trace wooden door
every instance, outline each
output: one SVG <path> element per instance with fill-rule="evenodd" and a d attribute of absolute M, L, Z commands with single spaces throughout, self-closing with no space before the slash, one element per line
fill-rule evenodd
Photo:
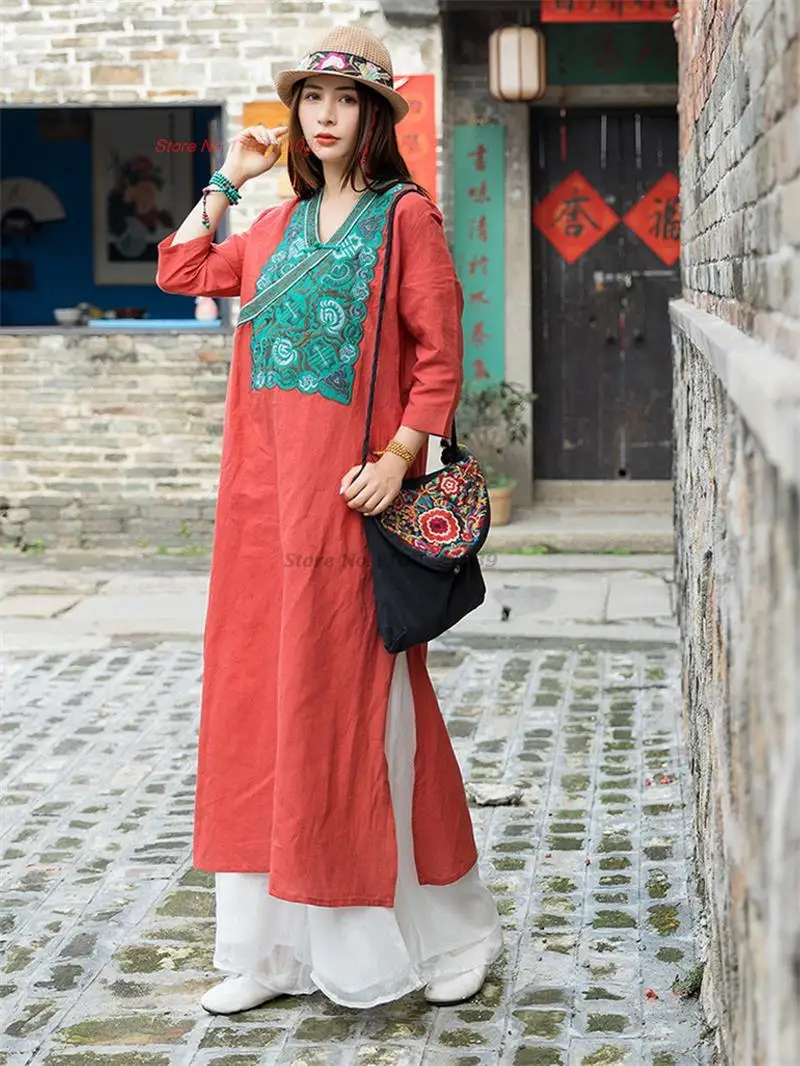
<path fill-rule="evenodd" d="M 671 355 L 668 300 L 679 294 L 677 119 L 672 109 L 624 110 L 532 110 L 533 252 L 533 389 L 539 395 L 534 410 L 534 476 L 549 479 L 668 479 L 671 475 Z"/>

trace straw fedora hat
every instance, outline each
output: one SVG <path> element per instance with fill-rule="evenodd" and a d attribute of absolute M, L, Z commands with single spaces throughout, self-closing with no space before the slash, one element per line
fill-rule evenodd
<path fill-rule="evenodd" d="M 309 77 L 311 73 L 347 76 L 372 89 L 388 100 L 392 107 L 396 123 L 406 116 L 409 108 L 407 102 L 393 87 L 393 73 L 390 55 L 383 42 L 370 31 L 360 26 L 343 26 L 333 28 L 325 34 L 295 68 L 279 72 L 275 77 L 275 88 L 280 99 L 287 107 L 291 105 L 293 87 L 296 83 Z"/>

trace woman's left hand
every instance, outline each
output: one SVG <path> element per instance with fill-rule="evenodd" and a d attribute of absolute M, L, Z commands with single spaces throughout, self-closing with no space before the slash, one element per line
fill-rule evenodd
<path fill-rule="evenodd" d="M 340 488 L 348 507 L 363 514 L 372 516 L 380 514 L 388 508 L 400 491 L 407 468 L 405 459 L 388 452 L 376 462 L 368 461 L 359 475 L 360 465 L 354 466 L 343 477 Z"/>

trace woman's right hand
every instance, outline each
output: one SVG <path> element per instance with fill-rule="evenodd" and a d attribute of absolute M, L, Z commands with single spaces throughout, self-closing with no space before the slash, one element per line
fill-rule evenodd
<path fill-rule="evenodd" d="M 281 145 L 288 131 L 288 126 L 278 126 L 268 130 L 263 124 L 244 128 L 232 141 L 221 171 L 238 185 L 251 178 L 256 177 L 269 171 L 280 156 Z"/>

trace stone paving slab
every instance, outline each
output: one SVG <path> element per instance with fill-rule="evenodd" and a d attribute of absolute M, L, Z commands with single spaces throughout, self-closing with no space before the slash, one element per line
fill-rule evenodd
<path fill-rule="evenodd" d="M 695 964 L 697 910 L 692 888 L 687 772 L 680 734 L 676 648 L 472 647 L 448 638 L 430 645 L 431 669 L 470 794 L 483 876 L 497 899 L 506 935 L 506 947 L 478 998 L 465 1005 L 435 1009 L 418 992 L 370 1011 L 352 1011 L 316 996 L 280 999 L 236 1018 L 210 1018 L 196 1000 L 213 981 L 213 878 L 190 866 L 197 713 L 202 665 L 199 643 L 175 641 L 17 656 L 6 664 L 0 744 L 0 1059 L 3 1066 L 290 1066 L 684 1066 L 705 1063 L 697 1002 L 674 996 L 671 983 Z"/>
<path fill-rule="evenodd" d="M 13 593 L 0 600 L 0 617 L 37 618 L 53 618 L 67 611 L 80 602 L 79 596 L 73 595 L 62 595 L 50 593 L 24 594 Z"/>
<path fill-rule="evenodd" d="M 142 572 L 189 576 L 194 573 L 208 573 L 211 553 L 192 555 L 160 554 L 149 550 L 95 551 L 89 549 L 51 550 L 34 555 L 4 546 L 1 550 L 0 595 L 15 586 L 20 577 L 60 588 L 82 578 L 99 574 L 107 580 L 124 573 L 127 578 Z M 674 555 L 670 553 L 643 554 L 623 551 L 600 553 L 575 552 L 569 553 L 510 549 L 506 551 L 483 551 L 481 557 L 492 569 L 601 572 L 615 570 L 632 570 L 655 573 L 672 579 L 674 575 Z"/>
<path fill-rule="evenodd" d="M 487 594 L 484 604 L 461 621 L 451 632 L 461 638 L 492 636 L 500 638 L 559 636 L 579 640 L 664 643 L 678 639 L 672 600 L 674 587 L 669 559 L 655 556 L 642 561 L 609 556 L 583 557 L 557 556 L 558 567 L 547 557 L 488 555 L 482 557 Z M 183 573 L 174 569 L 161 572 L 134 569 L 125 573 L 98 566 L 76 570 L 24 569 L 17 559 L 0 577 L 0 638 L 6 650 L 73 650 L 108 647 L 116 642 L 139 638 L 199 639 L 204 629 L 209 572 Z"/>
<path fill-rule="evenodd" d="M 206 583 L 196 580 L 193 591 L 172 588 L 172 580 L 165 591 L 163 579 L 159 591 L 146 590 L 139 593 L 128 592 L 116 593 L 108 587 L 101 594 L 85 599 L 72 609 L 65 620 L 71 628 L 107 635 L 122 636 L 160 632 L 191 635 L 202 634 L 207 600 Z"/>
<path fill-rule="evenodd" d="M 671 502 L 663 500 L 648 506 L 637 504 L 615 507 L 609 499 L 590 506 L 576 505 L 574 501 L 559 504 L 538 501 L 530 508 L 514 507 L 513 522 L 506 526 L 492 527 L 487 540 L 489 550 L 520 549 L 544 546 L 559 552 L 600 552 L 618 550 L 639 553 L 660 553 L 672 551 L 675 543 Z"/>
<path fill-rule="evenodd" d="M 659 644 L 678 639 L 673 607 L 671 586 L 664 576 L 634 571 L 591 572 L 487 569 L 485 573 L 487 595 L 483 604 L 453 627 L 452 633 L 468 637 L 480 635 L 544 637 L 549 634 L 569 636 L 581 640 L 649 641 Z"/>

